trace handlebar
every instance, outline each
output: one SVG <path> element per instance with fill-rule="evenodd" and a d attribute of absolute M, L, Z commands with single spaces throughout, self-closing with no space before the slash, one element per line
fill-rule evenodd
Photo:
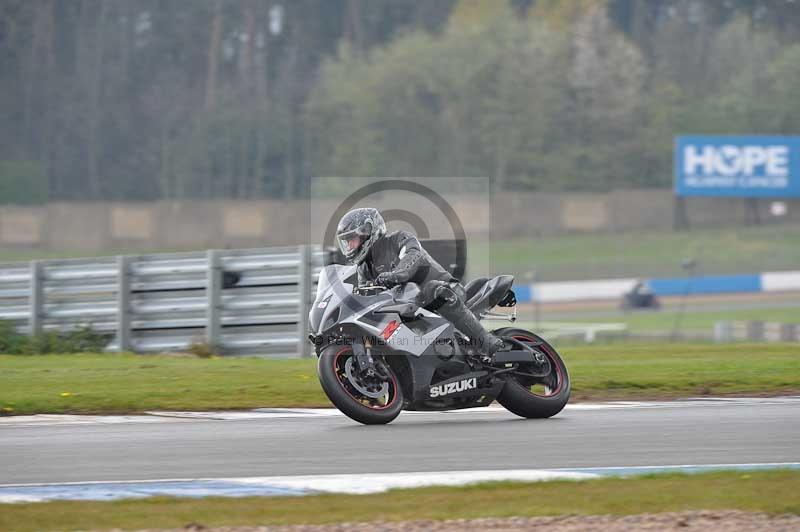
<path fill-rule="evenodd" d="M 360 286 L 356 286 L 355 291 L 361 291 L 380 290 L 384 290 L 388 289 L 388 287 L 380 285 L 364 285 Z"/>

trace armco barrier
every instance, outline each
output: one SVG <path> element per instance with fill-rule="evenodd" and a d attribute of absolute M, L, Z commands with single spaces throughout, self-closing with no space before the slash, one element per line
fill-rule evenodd
<path fill-rule="evenodd" d="M 38 261 L 0 265 L 0 319 L 12 321 L 21 332 L 65 330 L 84 325 L 115 336 L 109 350 L 144 352 L 181 350 L 196 342 L 208 343 L 224 354 L 282 356 L 308 355 L 306 318 L 313 295 L 313 286 L 323 261 L 323 255 L 319 247 L 295 246 L 252 249 Z M 698 294 L 800 290 L 800 271 L 729 276 L 696 276 L 691 278 L 651 279 L 646 282 L 656 295 Z M 620 298 L 634 286 L 638 279 L 621 279 L 523 284 L 515 286 L 518 301 L 555 302 Z M 449 266 L 447 256 L 438 258 Z"/>
<path fill-rule="evenodd" d="M 308 355 L 306 320 L 315 280 L 322 262 L 322 255 L 317 247 L 289 247 L 110 257 L 102 258 L 34 261 L 29 264 L 0 264 L 0 319 L 12 321 L 21 332 L 67 330 L 83 325 L 115 335 L 108 350 L 144 352 L 180 350 L 199 342 L 207 343 L 223 354 L 293 357 Z"/>
<path fill-rule="evenodd" d="M 714 341 L 722 343 L 736 341 L 759 342 L 800 342 L 800 324 L 790 323 L 752 321 L 717 321 L 714 327 Z"/>

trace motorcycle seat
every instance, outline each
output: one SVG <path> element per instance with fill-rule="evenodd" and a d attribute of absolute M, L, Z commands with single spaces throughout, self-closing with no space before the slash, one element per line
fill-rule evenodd
<path fill-rule="evenodd" d="M 474 279 L 465 285 L 465 290 L 466 294 L 465 301 L 469 307 L 468 303 L 488 281 L 489 279 L 485 277 L 480 277 L 475 279 Z"/>
<path fill-rule="evenodd" d="M 465 304 L 474 314 L 479 314 L 492 308 L 498 304 L 505 296 L 510 289 L 513 283 L 514 277 L 510 275 L 501 275 L 491 279 L 479 278 L 472 281 L 465 286 L 466 296 L 467 299 Z"/>

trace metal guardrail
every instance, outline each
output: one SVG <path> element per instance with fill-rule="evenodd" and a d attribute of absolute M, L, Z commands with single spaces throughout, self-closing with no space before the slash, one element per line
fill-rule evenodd
<path fill-rule="evenodd" d="M 547 339 L 552 338 L 573 337 L 580 338 L 585 343 L 594 343 L 599 336 L 603 335 L 614 336 L 626 335 L 628 330 L 628 325 L 624 323 L 583 323 L 561 322 L 542 322 L 538 324 L 537 331 L 542 333 Z"/>
<path fill-rule="evenodd" d="M 714 341 L 720 343 L 736 341 L 765 342 L 800 342 L 800 324 L 794 323 L 765 322 L 760 321 L 716 321 L 714 327 Z"/>
<path fill-rule="evenodd" d="M 42 331 L 64 331 L 87 325 L 94 330 L 115 335 L 107 350 L 114 351 L 155 352 L 182 350 L 194 343 L 205 343 L 223 354 L 287 357 L 307 356 L 307 316 L 315 282 L 322 264 L 322 254 L 319 248 L 307 246 L 268 248 L 58 260 L 46 260 L 0 265 L 0 319 L 12 321 L 20 332 L 35 334 Z"/>

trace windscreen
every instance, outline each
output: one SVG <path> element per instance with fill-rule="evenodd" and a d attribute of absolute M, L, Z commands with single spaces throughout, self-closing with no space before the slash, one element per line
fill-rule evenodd
<path fill-rule="evenodd" d="M 356 274 L 356 266 L 350 265 L 344 265 L 332 264 L 322 268 L 320 272 L 317 287 L 316 300 L 320 299 L 329 292 L 329 288 L 340 283 L 343 294 L 352 292 L 352 285 L 348 286 L 344 281 Z"/>

